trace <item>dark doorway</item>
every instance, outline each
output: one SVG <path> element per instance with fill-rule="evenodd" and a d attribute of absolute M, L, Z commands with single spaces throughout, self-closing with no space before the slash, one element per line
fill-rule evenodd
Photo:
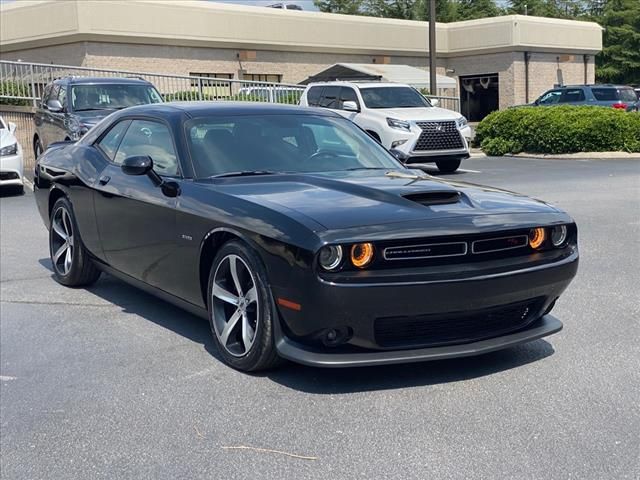
<path fill-rule="evenodd" d="M 483 75 L 465 76 L 460 76 L 461 108 L 461 112 L 469 121 L 476 122 L 482 120 L 485 116 L 499 108 L 499 78 L 497 73 Z"/>

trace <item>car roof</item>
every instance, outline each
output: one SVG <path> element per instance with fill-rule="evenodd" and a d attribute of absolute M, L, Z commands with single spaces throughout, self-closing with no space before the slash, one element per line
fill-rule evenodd
<path fill-rule="evenodd" d="M 581 84 L 577 85 L 565 85 L 557 88 L 632 88 L 626 85 L 608 84 Z"/>
<path fill-rule="evenodd" d="M 309 87 L 316 86 L 347 86 L 359 88 L 388 87 L 408 87 L 413 88 L 407 84 L 388 82 L 364 82 L 350 81 L 332 81 L 328 82 L 315 82 L 308 85 Z"/>
<path fill-rule="evenodd" d="M 327 109 L 261 102 L 210 101 L 193 101 L 189 102 L 171 102 L 141 105 L 127 108 L 120 112 L 124 115 L 141 115 L 148 114 L 162 116 L 171 116 L 177 113 L 184 113 L 191 117 L 233 115 L 317 115 L 343 118 L 340 115 Z"/>
<path fill-rule="evenodd" d="M 78 84 L 142 84 L 149 85 L 151 83 L 141 78 L 127 77 L 66 77 L 57 79 L 53 82 L 57 83 Z"/>

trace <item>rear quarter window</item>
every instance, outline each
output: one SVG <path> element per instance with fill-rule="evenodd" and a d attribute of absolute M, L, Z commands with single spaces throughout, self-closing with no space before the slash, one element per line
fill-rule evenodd
<path fill-rule="evenodd" d="M 619 100 L 618 95 L 618 91 L 614 88 L 592 88 L 592 92 L 597 101 L 614 101 Z"/>
<path fill-rule="evenodd" d="M 319 103 L 323 87 L 312 87 L 308 90 L 307 95 L 307 102 L 309 106 L 317 106 Z"/>

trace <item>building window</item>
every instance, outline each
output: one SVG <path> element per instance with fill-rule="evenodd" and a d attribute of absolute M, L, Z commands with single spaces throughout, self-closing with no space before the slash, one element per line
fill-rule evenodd
<path fill-rule="evenodd" d="M 242 79 L 244 80 L 264 82 L 280 83 L 283 75 L 275 74 L 254 74 L 242 73 Z"/>
<path fill-rule="evenodd" d="M 233 79 L 234 74 L 230 73 L 198 73 L 190 72 L 188 76 L 198 77 L 202 77 L 216 79 Z M 215 86 L 216 82 L 213 80 L 208 80 L 202 79 L 202 86 Z M 191 86 L 197 87 L 199 84 L 199 79 L 191 79 Z"/>

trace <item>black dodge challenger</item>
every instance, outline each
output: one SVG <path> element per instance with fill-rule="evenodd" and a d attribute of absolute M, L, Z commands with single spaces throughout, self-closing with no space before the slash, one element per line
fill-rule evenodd
<path fill-rule="evenodd" d="M 479 354 L 534 340 L 561 330 L 562 324 L 548 313 L 575 275 L 578 267 L 577 228 L 569 216 L 551 205 L 512 193 L 482 186 L 442 180 L 407 168 L 354 124 L 331 112 L 284 105 L 225 103 L 163 103 L 124 109 L 106 118 L 78 142 L 55 144 L 38 159 L 35 172 L 35 194 L 40 214 L 49 230 L 50 252 L 56 280 L 73 287 L 95 283 L 103 270 L 208 319 L 222 358 L 235 368 L 249 371 L 273 367 L 282 357 L 305 364 L 331 367 L 409 362 Z"/>

